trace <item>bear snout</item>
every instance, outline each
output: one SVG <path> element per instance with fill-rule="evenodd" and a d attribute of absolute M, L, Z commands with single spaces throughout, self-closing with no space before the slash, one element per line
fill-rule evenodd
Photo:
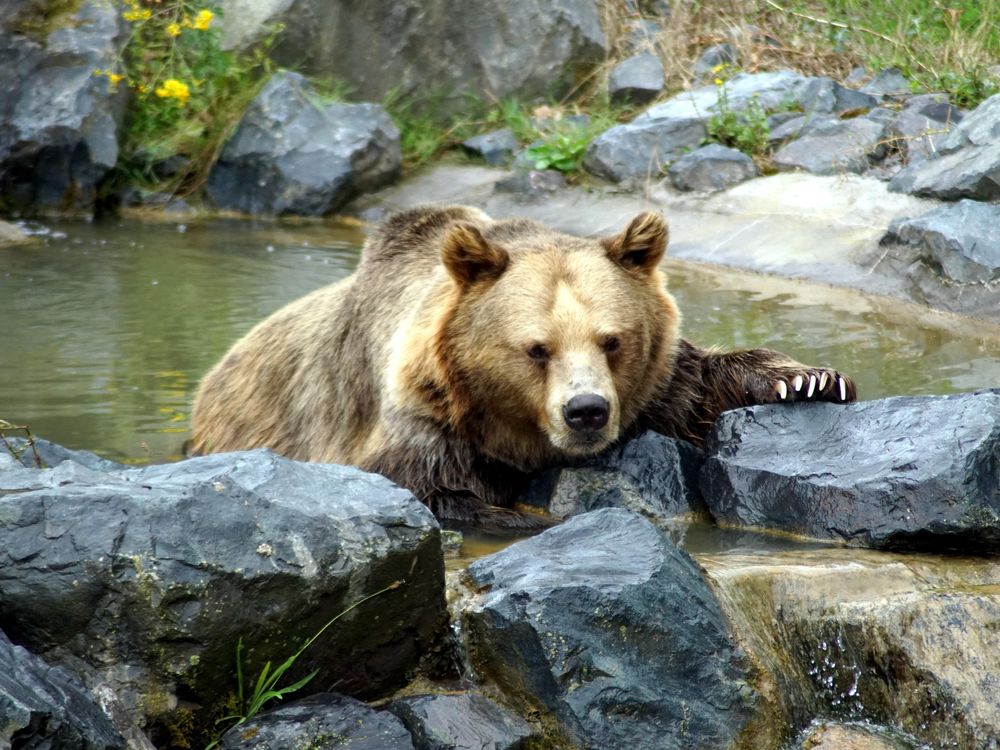
<path fill-rule="evenodd" d="M 600 430 L 608 423 L 610 414 L 610 404 L 605 398 L 595 393 L 574 395 L 562 408 L 564 419 L 567 425 L 573 430 L 579 432 L 594 432 Z"/>

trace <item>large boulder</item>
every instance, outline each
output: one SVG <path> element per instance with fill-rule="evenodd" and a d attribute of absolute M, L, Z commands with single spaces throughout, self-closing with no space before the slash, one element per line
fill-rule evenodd
<path fill-rule="evenodd" d="M 809 404 L 786 407 L 763 406 L 726 412 L 718 420 L 708 443 L 701 481 L 702 493 L 715 519 L 727 525 L 773 529 L 865 547 L 991 554 L 1000 553 L 1000 390 L 946 396 L 893 398 L 847 405 Z"/>
<path fill-rule="evenodd" d="M 278 62 L 311 75 L 343 82 L 360 100 L 381 101 L 389 94 L 423 103 L 434 115 L 467 112 L 470 100 L 497 101 L 514 96 L 523 100 L 566 95 L 583 75 L 605 59 L 608 49 L 597 0 L 524 0 L 515 7 L 499 0 L 366 0 L 224 0 L 226 44 L 241 47 L 266 30 L 266 21 L 281 21 L 285 28 L 272 52 Z"/>
<path fill-rule="evenodd" d="M 313 88 L 300 74 L 285 71 L 275 74 L 247 109 L 235 133 L 226 144 L 205 185 L 208 196 L 218 207 L 253 214 L 278 215 L 325 215 L 335 211 L 356 195 L 384 186 L 398 175 L 401 162 L 399 132 L 381 106 L 374 104 L 321 103 Z"/>
<path fill-rule="evenodd" d="M 645 104 L 657 98 L 664 89 L 664 70 L 660 57 L 652 52 L 644 52 L 638 55 L 626 59 L 617 64 L 609 74 L 608 91 L 612 101 L 618 103 Z"/>
<path fill-rule="evenodd" d="M 64 669 L 51 666 L 19 646 L 15 646 L 0 631 L 0 748 L 72 748 L 82 750 L 125 750 L 126 742 L 79 679 Z"/>
<path fill-rule="evenodd" d="M 802 169 L 813 174 L 827 175 L 848 173 L 860 173 L 866 170 L 872 161 L 881 158 L 886 150 L 885 140 L 887 124 L 877 117 L 866 117 L 848 119 L 830 118 L 816 122 L 797 138 L 781 147 L 774 155 L 774 164 L 779 170 Z"/>
<path fill-rule="evenodd" d="M 416 750 L 523 750 L 534 745 L 532 741 L 541 739 L 527 722 L 482 695 L 475 693 L 409 695 L 394 701 L 389 708 L 405 725 L 413 737 Z"/>
<path fill-rule="evenodd" d="M 125 33 L 116 4 L 97 0 L 84 0 L 68 18 L 49 19 L 53 30 L 33 28 L 26 34 L 26 13 L 37 23 L 39 11 L 36 5 L 13 12 L 0 27 L 0 135 L 0 212 L 22 214 L 53 212 L 93 212 L 99 185 L 118 161 L 118 127 L 124 111 L 124 88 L 113 90 L 107 78 L 93 74 L 95 70 L 114 70 Z"/>
<path fill-rule="evenodd" d="M 473 564 L 467 572 L 478 594 L 466 604 L 460 616 L 471 663 L 482 677 L 494 681 L 507 696 L 526 710 L 533 708 L 553 717 L 574 747 L 729 748 L 748 725 L 760 698 L 747 682 L 742 653 L 732 638 L 717 602 L 693 561 L 651 523 L 629 510 L 605 509 L 585 514 Z"/>
<path fill-rule="evenodd" d="M 758 176 L 759 171 L 752 158 L 737 150 L 712 142 L 683 156 L 671 165 L 667 171 L 673 186 L 679 190 L 690 191 L 715 191 L 724 189 Z"/>
<path fill-rule="evenodd" d="M 89 683 L 108 682 L 133 714 L 157 725 L 173 719 L 179 701 L 199 703 L 212 711 L 236 685 L 231 680 L 236 644 L 242 640 L 246 680 L 253 680 L 266 661 L 279 665 L 336 615 L 365 596 L 402 579 L 405 583 L 344 616 L 298 659 L 288 681 L 318 668 L 311 690 L 331 685 L 359 697 L 377 696 L 398 686 L 434 647 L 447 619 L 443 595 L 443 564 L 438 526 L 430 512 L 408 492 L 382 478 L 346 467 L 289 461 L 265 450 L 214 455 L 166 465 L 116 471 L 97 471 L 67 459 L 51 470 L 26 469 L 10 462 L 0 476 L 0 626 L 20 643 L 54 661 L 80 667 Z"/>

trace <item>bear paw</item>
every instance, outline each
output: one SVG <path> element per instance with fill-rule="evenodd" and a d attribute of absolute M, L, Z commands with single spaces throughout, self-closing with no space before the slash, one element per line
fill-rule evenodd
<path fill-rule="evenodd" d="M 763 403 L 772 403 L 802 401 L 820 401 L 846 403 L 855 401 L 857 396 L 855 384 L 849 377 L 842 375 L 834 370 L 818 368 L 812 369 L 781 377 L 774 381 L 769 398 L 764 399 Z"/>

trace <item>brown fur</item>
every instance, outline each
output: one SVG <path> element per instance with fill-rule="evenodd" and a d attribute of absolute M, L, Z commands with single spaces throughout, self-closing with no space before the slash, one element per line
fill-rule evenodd
<path fill-rule="evenodd" d="M 195 401 L 191 449 L 194 453 L 268 447 L 295 459 L 352 464 L 386 475 L 419 495 L 440 517 L 493 526 L 535 526 L 546 523 L 508 509 L 529 473 L 569 458 L 594 453 L 640 429 L 653 429 L 700 444 L 717 416 L 726 408 L 778 400 L 777 382 L 826 373 L 829 382 L 813 399 L 838 400 L 836 372 L 809 368 L 768 349 L 723 353 L 699 349 L 679 338 L 679 313 L 658 267 L 667 245 L 667 226 L 659 214 L 641 213 L 620 234 L 597 241 L 564 235 L 526 220 L 493 221 L 475 208 L 418 208 L 392 216 L 369 238 L 356 274 L 288 305 L 255 327 L 205 376 Z M 599 394 L 609 402 L 608 425 L 585 435 L 569 428 L 563 415 L 569 397 L 582 392 Z M 787 388 L 789 401 L 804 398 L 806 389 Z M 844 379 L 852 401 L 854 385 Z"/>

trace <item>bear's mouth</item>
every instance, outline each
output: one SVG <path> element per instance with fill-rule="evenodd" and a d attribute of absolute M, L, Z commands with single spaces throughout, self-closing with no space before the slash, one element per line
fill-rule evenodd
<path fill-rule="evenodd" d="M 574 434 L 565 437 L 558 443 L 554 443 L 557 448 L 568 454 L 577 456 L 592 455 L 600 452 L 609 446 L 614 441 L 602 433 L 591 433 L 586 435 Z"/>

